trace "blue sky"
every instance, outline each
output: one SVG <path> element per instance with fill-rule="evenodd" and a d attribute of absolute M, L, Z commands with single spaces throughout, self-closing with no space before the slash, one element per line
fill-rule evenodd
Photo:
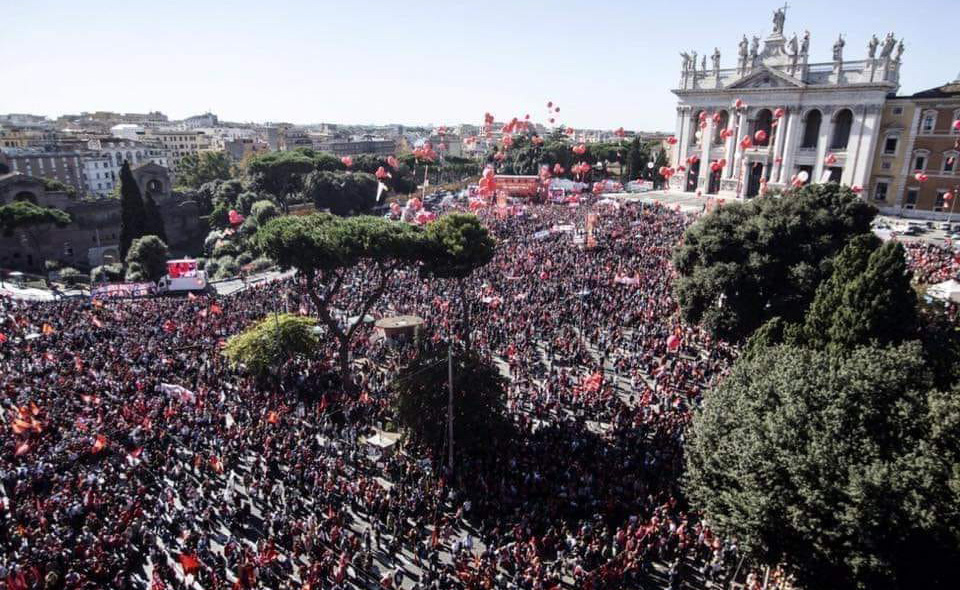
<path fill-rule="evenodd" d="M 560 105 L 559 122 L 579 127 L 669 130 L 674 126 L 675 100 L 670 91 L 679 77 L 680 50 L 710 53 L 716 45 L 723 53 L 722 68 L 735 66 L 736 45 L 742 34 L 766 36 L 771 30 L 771 14 L 779 3 L 750 1 L 547 0 L 403 1 L 361 0 L 334 2 L 327 0 L 166 0 L 159 2 L 95 0 L 0 0 L 4 31 L 0 38 L 4 84 L 0 91 L 0 112 L 27 112 L 51 116 L 94 110 L 137 112 L 160 110 L 177 119 L 211 109 L 223 119 L 243 121 L 440 124 L 480 121 L 487 110 L 501 119 L 528 114 L 535 120 L 545 121 L 547 100 Z M 950 31 L 958 0 L 914 0 L 908 4 L 886 0 L 797 0 L 787 11 L 786 34 L 811 30 L 811 61 L 829 61 L 833 42 L 841 32 L 846 35 L 846 59 L 863 59 L 870 34 L 892 31 L 907 41 L 900 93 L 910 93 L 952 81 L 960 69 L 956 36 Z"/>

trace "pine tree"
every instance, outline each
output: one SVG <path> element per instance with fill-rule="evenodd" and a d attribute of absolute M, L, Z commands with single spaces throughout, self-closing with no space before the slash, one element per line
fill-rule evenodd
<path fill-rule="evenodd" d="M 121 188 L 121 216 L 120 249 L 121 257 L 125 259 L 133 240 L 145 235 L 146 225 L 146 214 L 143 200 L 138 186 L 131 172 L 129 163 L 125 161 L 122 166 L 120 174 Z"/>
<path fill-rule="evenodd" d="M 165 227 L 163 219 L 158 207 L 150 192 L 148 191 L 144 200 L 145 222 L 144 235 L 156 235 L 165 243 L 168 241 L 165 233 Z"/>

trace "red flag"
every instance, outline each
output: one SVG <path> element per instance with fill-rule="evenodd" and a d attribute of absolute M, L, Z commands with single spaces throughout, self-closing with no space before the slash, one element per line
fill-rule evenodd
<path fill-rule="evenodd" d="M 15 452 L 15 456 L 21 456 L 27 453 L 30 449 L 28 442 L 24 442 L 17 446 Z"/>
<path fill-rule="evenodd" d="M 2 333 L 0 333 L 0 344 L 6 343 L 5 342 L 9 339 Z"/>
<path fill-rule="evenodd" d="M 267 422 L 271 424 L 276 424 L 279 422 L 279 418 L 277 412 L 273 411 L 269 411 L 267 419 Z"/>
<path fill-rule="evenodd" d="M 196 557 L 196 556 L 188 554 L 180 554 L 178 558 L 179 562 L 184 570 L 185 574 L 189 574 L 199 569 L 200 563 Z"/>
<path fill-rule="evenodd" d="M 94 326 L 98 328 L 102 328 L 103 327 L 103 323 L 95 316 L 93 316 L 91 320 L 91 322 Z"/>
<path fill-rule="evenodd" d="M 170 333 L 174 332 L 176 329 L 176 324 L 171 320 L 166 320 L 163 325 L 162 328 L 165 332 Z"/>
<path fill-rule="evenodd" d="M 51 335 L 55 333 L 55 331 L 53 327 L 48 324 L 44 323 L 42 329 L 42 334 L 45 335 Z"/>
<path fill-rule="evenodd" d="M 92 302 L 93 307 L 98 308 L 102 308 L 103 306 L 103 302 L 99 299 L 93 299 Z"/>
<path fill-rule="evenodd" d="M 105 436 L 97 434 L 95 441 L 92 447 L 92 453 L 96 454 L 100 452 L 106 445 L 107 440 Z"/>
<path fill-rule="evenodd" d="M 196 300 L 197 298 L 192 292 L 188 292 L 188 300 Z"/>
<path fill-rule="evenodd" d="M 210 313 L 215 315 L 219 315 L 223 312 L 221 308 L 218 304 L 214 303 L 210 305 Z"/>
<path fill-rule="evenodd" d="M 140 454 L 142 453 L 143 447 L 136 447 L 128 453 L 128 456 L 133 459 L 135 459 L 139 458 Z"/>

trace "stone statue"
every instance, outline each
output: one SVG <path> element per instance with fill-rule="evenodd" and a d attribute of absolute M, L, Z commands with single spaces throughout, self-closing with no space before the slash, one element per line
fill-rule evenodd
<path fill-rule="evenodd" d="M 900 61 L 903 54 L 905 48 L 904 43 L 902 38 L 898 44 L 896 50 L 896 54 L 894 58 L 898 63 Z"/>
<path fill-rule="evenodd" d="M 744 35 L 742 39 L 739 44 L 739 54 L 740 58 L 745 59 L 748 54 L 748 41 L 746 36 Z"/>
<path fill-rule="evenodd" d="M 833 46 L 833 60 L 836 62 L 842 62 L 843 60 L 842 54 L 845 43 L 841 34 L 836 41 Z"/>
<path fill-rule="evenodd" d="M 697 52 L 693 51 L 691 55 L 692 55 L 691 60 L 690 67 L 693 72 L 696 73 L 697 63 Z"/>
<path fill-rule="evenodd" d="M 712 65 L 715 72 L 719 71 L 720 68 L 721 54 L 718 48 L 715 47 L 715 50 L 712 56 Z"/>
<path fill-rule="evenodd" d="M 802 40 L 800 53 L 807 56 L 809 49 L 810 33 L 807 29 L 804 34 Z"/>
<path fill-rule="evenodd" d="M 760 39 L 756 36 L 754 36 L 751 41 L 750 54 L 751 58 L 756 58 L 758 54 L 759 47 L 759 43 Z"/>
<path fill-rule="evenodd" d="M 775 11 L 773 17 L 774 33 L 782 34 L 784 29 L 785 21 L 785 8 L 780 8 Z"/>
<path fill-rule="evenodd" d="M 881 58 L 889 58 L 896 45 L 896 40 L 893 33 L 888 33 L 884 39 L 883 46 L 881 52 Z"/>
<path fill-rule="evenodd" d="M 868 59 L 874 59 L 875 57 L 877 47 L 879 44 L 879 39 L 874 34 L 868 44 Z"/>
<path fill-rule="evenodd" d="M 789 53 L 795 57 L 798 53 L 798 39 L 796 34 L 794 34 L 788 44 Z"/>
<path fill-rule="evenodd" d="M 707 57 L 705 54 L 702 58 L 701 63 L 701 70 L 704 74 L 706 71 L 706 63 Z"/>
<path fill-rule="evenodd" d="M 690 62 L 690 55 L 686 52 L 680 52 L 683 61 L 682 66 L 683 71 L 685 72 L 689 70 Z"/>

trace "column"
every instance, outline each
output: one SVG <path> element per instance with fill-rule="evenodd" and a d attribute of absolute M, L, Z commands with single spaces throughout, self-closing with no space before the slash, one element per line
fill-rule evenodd
<path fill-rule="evenodd" d="M 688 107 L 678 106 L 677 109 L 676 137 L 677 141 L 675 152 L 675 158 L 672 164 L 677 165 L 685 159 L 686 141 L 686 114 L 685 112 Z"/>
<path fill-rule="evenodd" d="M 725 171 L 727 178 L 732 178 L 736 176 L 743 150 L 740 145 L 740 141 L 746 127 L 746 109 L 742 109 L 737 118 L 737 124 L 734 130 L 734 135 L 732 136 L 734 151 L 734 157 L 728 160 L 728 165 Z"/>
<path fill-rule="evenodd" d="M 700 166 L 699 171 L 698 189 L 705 190 L 708 182 L 710 149 L 712 144 L 712 136 L 714 125 L 712 114 L 708 113 L 706 120 L 707 125 L 701 132 Z"/>
<path fill-rule="evenodd" d="M 782 162 L 778 170 L 778 178 L 777 182 L 784 184 L 788 182 L 793 170 L 796 153 L 799 144 L 798 137 L 799 130 L 802 128 L 802 112 L 799 108 L 789 110 L 787 117 L 787 131 L 783 148 Z"/>
<path fill-rule="evenodd" d="M 817 154 L 813 176 L 809 179 L 808 183 L 819 183 L 824 169 L 824 160 L 828 151 L 828 146 L 832 132 L 833 124 L 833 115 L 834 109 L 831 107 L 825 107 L 822 111 L 822 119 L 818 137 Z"/>
<path fill-rule="evenodd" d="M 777 159 L 782 157 L 783 146 L 785 142 L 785 137 L 788 131 L 787 126 L 789 112 L 785 108 L 786 114 L 780 119 L 773 119 L 776 124 L 774 128 L 775 139 L 773 149 L 773 156 L 769 166 L 767 167 L 765 177 L 769 180 L 776 182 L 779 175 L 780 164 L 777 164 Z"/>
<path fill-rule="evenodd" d="M 859 185 L 868 190 L 873 187 L 867 187 L 872 171 L 876 148 L 879 142 L 883 139 L 879 135 L 881 118 L 883 109 L 882 105 L 868 105 L 865 109 L 863 120 L 860 130 L 862 144 L 860 146 L 855 170 L 852 174 L 851 184 Z M 893 189 L 892 185 L 888 190 Z"/>

